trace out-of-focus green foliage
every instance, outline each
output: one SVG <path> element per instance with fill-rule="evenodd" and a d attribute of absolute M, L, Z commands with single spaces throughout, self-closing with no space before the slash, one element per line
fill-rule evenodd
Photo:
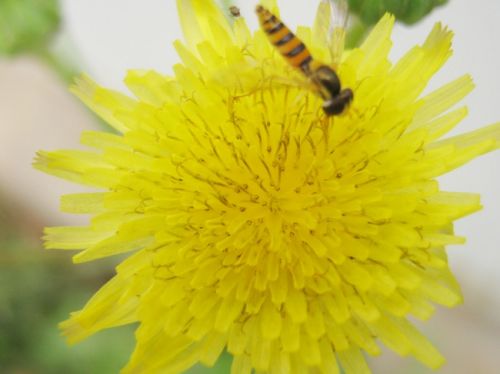
<path fill-rule="evenodd" d="M 0 0 L 0 54 L 7 55 L 13 55 L 25 52 L 39 51 L 44 49 L 58 28 L 60 23 L 59 4 L 58 0 Z"/>
<path fill-rule="evenodd" d="M 71 263 L 70 258 L 58 253 L 49 253 L 39 247 L 35 239 L 25 239 L 26 233 L 17 227 L 19 217 L 13 216 L 7 211 L 0 199 L 0 373 L 46 374 L 61 373 L 69 374 L 108 373 L 118 373 L 127 361 L 134 346 L 133 326 L 102 332 L 75 346 L 69 346 L 60 335 L 57 324 L 68 317 L 69 312 L 79 309 L 89 297 L 112 273 L 112 265 L 104 263 L 96 269 L 85 265 L 76 269 Z M 107 274 L 105 278 L 101 277 L 103 273 Z"/>
<path fill-rule="evenodd" d="M 27 53 L 34 55 L 59 74 L 62 79 L 67 82 L 71 82 L 79 71 L 74 64 L 58 51 L 54 50 L 52 40 L 58 31 L 61 21 L 59 0 L 0 0 L 0 56 L 14 56 Z"/>
<path fill-rule="evenodd" d="M 398 20 L 408 24 L 413 24 L 417 22 L 425 16 L 436 7 L 444 4 L 449 0 L 348 0 L 350 11 L 358 16 L 363 23 L 367 25 L 374 25 L 386 11 L 394 14 Z"/>
<path fill-rule="evenodd" d="M 371 29 L 386 12 L 393 13 L 398 21 L 408 24 L 413 24 L 421 20 L 435 8 L 442 5 L 446 4 L 449 0 L 347 0 L 349 5 L 349 11 L 351 15 L 351 24 L 347 34 L 346 47 L 352 48 L 359 45 Z"/>
<path fill-rule="evenodd" d="M 232 356 L 226 352 L 222 355 L 217 362 L 212 368 L 208 368 L 199 364 L 194 367 L 186 372 L 186 374 L 229 374 L 231 371 Z"/>

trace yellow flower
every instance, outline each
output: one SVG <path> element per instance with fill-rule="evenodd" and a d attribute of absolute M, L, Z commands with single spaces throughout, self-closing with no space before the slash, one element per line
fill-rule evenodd
<path fill-rule="evenodd" d="M 82 142 L 93 150 L 40 152 L 36 168 L 77 183 L 101 188 L 103 192 L 62 196 L 63 212 L 93 214 L 88 227 L 55 227 L 46 229 L 46 247 L 82 251 L 73 258 L 77 263 L 127 252 L 131 255 L 118 266 L 116 276 L 100 289 L 85 306 L 60 325 L 70 341 L 75 343 L 102 329 L 138 322 L 136 350 L 122 373 L 180 373 L 198 362 L 211 367 L 225 349 L 233 356 L 232 373 L 338 373 L 341 366 L 345 373 L 369 373 L 363 354 L 378 355 L 378 340 L 401 355 L 411 355 L 433 369 L 443 364 L 443 358 L 406 318 L 411 315 L 424 320 L 433 315 L 434 303 L 452 307 L 461 302 L 460 289 L 448 267 L 445 246 L 465 241 L 453 232 L 453 221 L 481 208 L 477 194 L 440 191 L 436 177 L 500 146 L 500 123 L 460 136 L 439 140 L 466 116 L 467 108 L 451 109 L 474 88 L 468 74 L 423 97 L 425 85 L 451 54 L 451 32 L 437 24 L 423 45 L 412 48 L 395 66 L 388 61 L 393 16 L 384 16 L 362 46 L 345 54 L 337 71 L 345 87 L 354 89 L 354 102 L 342 116 L 325 117 L 318 96 L 290 82 L 301 78 L 272 47 L 262 31 L 251 33 L 242 18 L 229 23 L 211 0 L 177 0 L 186 43 L 174 43 L 183 63 L 174 66 L 174 77 L 166 77 L 154 72 L 131 71 L 125 80 L 134 98 L 102 88 L 83 76 L 73 91 L 120 133 L 84 132 Z M 299 34 L 316 58 L 331 63 L 330 45 L 322 27 L 300 28 Z"/>

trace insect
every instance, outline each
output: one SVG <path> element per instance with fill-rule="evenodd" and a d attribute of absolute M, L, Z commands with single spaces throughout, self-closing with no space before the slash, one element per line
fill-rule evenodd
<path fill-rule="evenodd" d="M 240 14 L 240 9 L 236 6 L 232 5 L 234 6 L 230 6 L 229 9 L 230 12 L 233 17 L 240 17 L 241 13 Z"/>
<path fill-rule="evenodd" d="M 328 65 L 315 60 L 303 42 L 276 16 L 261 5 L 257 5 L 256 11 L 262 28 L 267 35 L 270 41 L 278 50 L 283 57 L 294 67 L 300 70 L 311 82 L 316 91 L 324 101 L 322 106 L 324 111 L 327 116 L 339 115 L 343 112 L 353 99 L 353 91 L 349 88 L 342 89 L 340 80 L 334 69 Z"/>

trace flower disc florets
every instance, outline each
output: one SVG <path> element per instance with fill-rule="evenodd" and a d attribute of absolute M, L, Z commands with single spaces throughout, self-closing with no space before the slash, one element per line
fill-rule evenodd
<path fill-rule="evenodd" d="M 178 1 L 187 44 L 175 43 L 183 64 L 174 66 L 175 77 L 168 78 L 153 72 L 131 72 L 125 80 L 135 99 L 99 87 L 84 77 L 74 89 L 78 96 L 121 133 L 117 135 L 94 132 L 84 133 L 82 142 L 98 150 L 41 152 L 37 168 L 80 183 L 103 188 L 105 192 L 62 197 L 63 211 L 94 214 L 90 226 L 49 228 L 45 233 L 48 248 L 85 249 L 74 258 L 79 262 L 131 251 L 135 252 L 117 268 L 117 274 L 84 307 L 61 326 L 72 342 L 105 328 L 138 321 L 137 347 L 124 373 L 179 373 L 198 362 L 212 366 L 225 349 L 234 356 L 232 373 L 250 373 L 251 369 L 267 373 L 337 373 L 340 365 L 346 373 L 368 373 L 362 352 L 379 354 L 378 340 L 402 355 L 411 354 L 430 367 L 438 367 L 444 359 L 406 319 L 409 314 L 425 320 L 434 312 L 433 302 L 452 307 L 461 301 L 460 291 L 449 271 L 444 246 L 463 242 L 463 238 L 454 235 L 452 221 L 481 208 L 477 194 L 442 192 L 434 178 L 498 146 L 499 125 L 446 140 L 438 140 L 467 114 L 465 107 L 447 111 L 473 88 L 467 75 L 422 98 L 424 86 L 450 55 L 451 33 L 438 24 L 423 45 L 413 48 L 396 66 L 387 61 L 393 17 L 385 15 L 362 46 L 346 54 L 336 69 L 344 86 L 353 88 L 355 97 L 351 107 L 341 116 L 325 117 L 319 97 L 295 82 L 302 76 L 289 68 L 261 31 L 251 35 L 241 17 L 231 26 L 210 0 Z M 299 30 L 299 35 L 317 59 L 332 63 L 327 33 L 317 26 Z"/>

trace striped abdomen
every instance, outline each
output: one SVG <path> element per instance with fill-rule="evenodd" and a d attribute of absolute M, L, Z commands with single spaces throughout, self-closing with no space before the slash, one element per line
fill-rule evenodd
<path fill-rule="evenodd" d="M 308 70 L 309 64 L 312 60 L 311 55 L 302 41 L 296 37 L 282 21 L 262 6 L 258 5 L 256 10 L 262 29 L 264 30 L 271 42 L 291 65 L 304 71 Z"/>

